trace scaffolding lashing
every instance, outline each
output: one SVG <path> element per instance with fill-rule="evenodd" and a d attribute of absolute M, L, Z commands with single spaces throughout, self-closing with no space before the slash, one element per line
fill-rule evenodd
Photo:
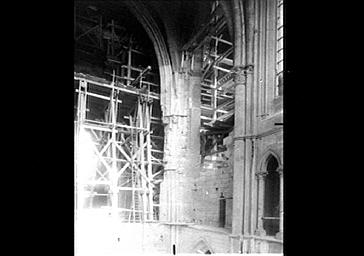
<path fill-rule="evenodd" d="M 123 103 L 119 97 L 118 88 L 113 81 L 108 87 L 110 97 L 102 96 L 101 101 L 107 102 L 102 120 L 94 120 L 88 119 L 94 110 L 88 103 L 90 97 L 95 97 L 95 92 L 88 92 L 88 81 L 80 80 L 78 87 L 76 129 L 75 133 L 76 139 L 76 180 L 78 175 L 83 175 L 78 165 L 78 154 L 82 151 L 79 146 L 80 135 L 81 131 L 91 139 L 90 143 L 86 145 L 86 149 L 92 151 L 92 159 L 97 162 L 91 169 L 89 163 L 87 172 L 92 173 L 82 184 L 76 184 L 77 200 L 80 196 L 84 199 L 77 202 L 87 201 L 87 208 L 98 208 L 109 209 L 113 215 L 122 221 L 137 222 L 152 221 L 154 216 L 153 163 L 151 134 L 152 100 L 149 96 L 149 88 L 145 88 L 148 92 L 140 92 L 135 103 L 134 113 L 129 114 L 129 125 L 120 122 L 122 113 Z M 85 202 L 81 205 L 77 203 L 78 207 L 85 207 Z"/>

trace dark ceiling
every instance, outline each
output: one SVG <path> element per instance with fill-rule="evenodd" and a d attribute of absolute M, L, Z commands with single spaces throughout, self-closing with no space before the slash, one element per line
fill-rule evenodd
<path fill-rule="evenodd" d="M 136 48 L 146 54 L 148 58 L 142 66 L 146 66 L 150 65 L 154 67 L 154 70 L 157 70 L 157 63 L 152 42 L 142 26 L 133 14 L 129 10 L 125 4 L 125 1 L 83 1 L 77 0 L 74 5 L 75 9 L 75 38 L 79 38 L 79 37 L 90 29 L 98 24 L 86 19 L 99 20 L 102 16 L 102 27 L 110 31 L 110 27 L 107 26 L 113 21 L 117 25 L 121 27 L 117 30 L 117 34 L 123 37 L 128 38 L 132 33 L 136 46 Z M 76 71 L 82 70 L 83 72 L 102 77 L 104 77 L 106 57 L 107 55 L 107 42 L 103 40 L 103 46 L 99 45 L 99 40 L 97 37 L 98 30 L 96 29 L 91 32 L 93 33 L 88 33 L 77 40 L 75 39 L 75 58 L 74 62 Z"/>
<path fill-rule="evenodd" d="M 171 1 L 163 0 L 155 1 L 143 1 L 144 4 L 150 8 L 148 9 L 159 14 L 157 19 L 162 19 L 166 26 L 171 25 L 176 29 L 176 33 L 179 38 L 178 42 L 181 46 L 187 42 L 191 38 L 194 33 L 198 31 L 201 26 L 206 22 L 209 13 L 211 9 L 212 0 L 169 0 Z M 171 24 L 165 24 L 167 23 L 173 23 Z"/>
<path fill-rule="evenodd" d="M 212 0 L 152 0 L 148 1 L 144 0 L 139 2 L 146 6 L 148 10 L 159 26 L 159 28 L 164 36 L 166 37 L 165 27 L 172 28 L 172 32 L 177 38 L 177 43 L 180 47 L 191 38 L 193 34 L 197 32 L 207 19 L 209 13 L 211 9 Z M 81 11 L 96 15 L 101 13 L 104 16 L 117 21 L 124 26 L 133 30 L 135 35 L 137 35 L 140 42 L 145 42 L 146 44 L 150 44 L 150 39 L 143 28 L 134 15 L 130 13 L 126 4 L 127 0 L 95 0 L 91 1 L 83 0 L 76 0 L 75 3 L 76 11 Z M 145 48 L 152 49 L 150 47 Z"/>

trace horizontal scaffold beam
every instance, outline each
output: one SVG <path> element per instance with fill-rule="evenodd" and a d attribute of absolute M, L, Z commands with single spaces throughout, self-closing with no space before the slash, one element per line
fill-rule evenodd
<path fill-rule="evenodd" d="M 87 82 L 88 83 L 100 86 L 105 88 L 114 89 L 118 91 L 135 95 L 140 95 L 144 96 L 149 97 L 156 100 L 160 100 L 159 94 L 151 92 L 147 93 L 146 93 L 141 89 L 136 88 L 129 86 L 124 85 L 120 83 L 117 83 L 117 85 L 112 85 L 112 83 L 100 78 L 94 77 L 93 76 L 75 72 L 74 75 L 74 79 L 77 80 L 82 80 Z M 102 81 L 99 80 L 104 80 Z"/>

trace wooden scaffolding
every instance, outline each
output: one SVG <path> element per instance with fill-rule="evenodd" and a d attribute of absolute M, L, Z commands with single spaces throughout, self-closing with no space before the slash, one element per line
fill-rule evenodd
<path fill-rule="evenodd" d="M 77 108 L 75 120 L 75 168 L 76 175 L 77 207 L 84 208 L 92 208 L 100 206 L 104 209 L 108 209 L 122 220 L 132 222 L 151 221 L 158 218 L 157 214 L 158 202 L 155 198 L 158 181 L 156 177 L 162 172 L 162 150 L 158 145 L 163 138 L 162 136 L 154 136 L 151 124 L 159 118 L 152 118 L 153 106 L 153 101 L 159 100 L 159 95 L 150 91 L 123 85 L 114 81 L 109 83 L 95 77 L 75 73 L 76 96 Z M 123 107 L 123 99 L 122 94 L 126 97 L 134 96 L 136 100 L 134 108 L 127 116 L 120 117 Z M 94 117 L 93 112 L 97 112 L 96 106 L 89 103 L 94 100 L 103 101 L 106 106 L 103 121 Z M 92 153 L 87 154 L 91 147 Z M 95 202 L 98 202 L 98 206 L 94 206 Z"/>
<path fill-rule="evenodd" d="M 227 149 L 222 145 L 223 139 L 228 133 L 232 131 L 234 124 L 234 96 L 233 66 L 233 45 L 227 24 L 227 20 L 224 16 L 224 12 L 218 0 L 211 3 L 211 9 L 209 18 L 205 24 L 196 32 L 194 37 L 183 46 L 182 61 L 181 68 L 194 71 L 195 66 L 194 59 L 202 59 L 200 68 L 202 75 L 200 84 L 201 90 L 201 157 L 222 152 Z"/>
<path fill-rule="evenodd" d="M 78 65 L 74 74 L 75 130 L 75 173 L 77 209 L 105 209 L 122 221 L 133 222 L 139 222 L 157 220 L 159 209 L 159 185 L 163 170 L 163 153 L 164 129 L 161 120 L 161 113 L 159 103 L 159 78 L 157 69 L 152 70 L 151 56 L 146 53 L 143 44 L 136 39 L 132 30 L 125 28 L 121 23 L 94 6 L 83 5 L 79 4 L 75 10 L 75 44 L 77 56 L 86 60 L 92 57 L 94 63 L 99 69 L 88 69 Z"/>
<path fill-rule="evenodd" d="M 182 66 L 193 68 L 194 64 L 195 54 L 202 55 L 202 59 L 201 100 L 201 123 L 203 127 L 212 127 L 217 124 L 228 128 L 233 126 L 230 124 L 226 124 L 226 121 L 232 118 L 234 114 L 234 105 L 233 68 L 233 47 L 227 26 L 226 20 L 218 0 L 212 3 L 210 17 L 208 21 L 183 48 Z"/>

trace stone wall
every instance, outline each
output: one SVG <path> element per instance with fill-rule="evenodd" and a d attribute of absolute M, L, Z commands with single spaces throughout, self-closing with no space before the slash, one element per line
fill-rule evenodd
<path fill-rule="evenodd" d="M 254 252 L 257 253 L 282 253 L 283 251 L 283 243 L 280 241 L 269 240 L 259 239 L 255 239 L 254 244 Z"/>
<path fill-rule="evenodd" d="M 204 252 L 208 249 L 212 253 L 230 253 L 230 242 L 229 233 L 222 229 L 196 225 L 190 225 L 192 226 L 180 227 L 178 234 L 178 238 L 179 236 L 177 247 L 177 253 L 201 253 L 197 251 L 199 250 Z"/>
<path fill-rule="evenodd" d="M 102 210 L 88 210 L 83 213 L 82 217 L 78 218 L 76 222 L 76 226 L 75 249 L 76 255 L 119 255 L 130 254 L 153 253 L 157 254 L 165 253 L 169 253 L 169 227 L 158 223 L 116 223 L 106 211 Z"/>
<path fill-rule="evenodd" d="M 201 164 L 201 168 L 199 174 L 193 182 L 193 200 L 194 222 L 201 225 L 205 225 L 219 227 L 219 207 L 221 194 L 223 195 L 226 201 L 226 208 L 225 227 L 230 229 L 232 221 L 232 205 L 233 187 L 232 152 L 232 134 L 224 139 L 224 145 L 228 148 L 225 152 L 212 155 L 206 156 Z"/>

